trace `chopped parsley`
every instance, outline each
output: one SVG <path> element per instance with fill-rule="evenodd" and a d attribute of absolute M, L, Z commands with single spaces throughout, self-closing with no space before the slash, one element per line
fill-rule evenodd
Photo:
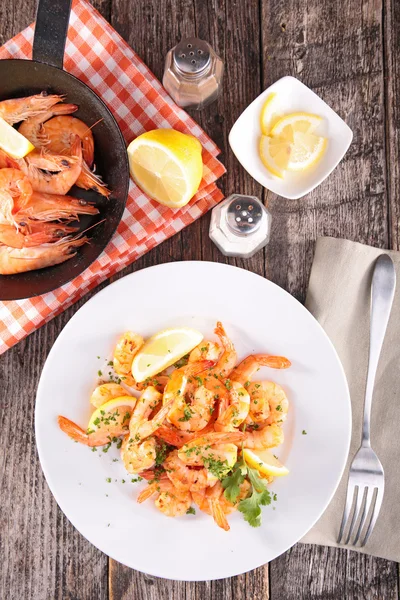
<path fill-rule="evenodd" d="M 192 416 L 192 411 L 189 405 L 187 404 L 185 404 L 184 412 L 184 416 L 179 419 L 180 423 L 181 422 L 189 421 Z"/>
<path fill-rule="evenodd" d="M 100 370 L 98 370 L 98 376 L 101 377 L 102 375 L 102 371 Z"/>
<path fill-rule="evenodd" d="M 195 378 L 198 383 L 198 384 L 200 388 L 203 384 L 203 380 L 200 376 L 196 376 Z"/>
<path fill-rule="evenodd" d="M 139 476 L 135 478 L 133 478 L 132 477 L 131 482 L 134 483 L 142 481 L 143 479 L 143 478 Z"/>
<path fill-rule="evenodd" d="M 191 506 L 186 512 L 186 514 L 189 514 L 187 515 L 191 514 L 195 515 L 196 513 L 195 509 Z"/>
<path fill-rule="evenodd" d="M 303 428 L 302 433 L 302 435 L 307 435 L 306 429 L 305 431 Z"/>
<path fill-rule="evenodd" d="M 276 408 L 276 410 L 281 412 L 283 410 L 281 406 L 282 405 L 278 405 Z"/>
<path fill-rule="evenodd" d="M 107 477 L 109 478 L 106 478 L 106 482 L 109 483 L 111 483 L 111 477 Z"/>
<path fill-rule="evenodd" d="M 226 460 L 223 461 L 215 458 L 212 454 L 203 459 L 204 465 L 208 470 L 212 474 L 220 479 L 222 479 L 226 474 L 228 470 L 228 464 Z"/>
<path fill-rule="evenodd" d="M 155 465 L 158 466 L 162 465 L 168 454 L 171 450 L 172 448 L 173 447 L 166 443 L 167 442 L 162 441 L 162 442 L 158 444 L 156 451 Z"/>
<path fill-rule="evenodd" d="M 232 388 L 232 384 L 230 380 L 231 379 L 226 379 L 225 383 L 225 387 L 229 390 L 233 389 Z"/>

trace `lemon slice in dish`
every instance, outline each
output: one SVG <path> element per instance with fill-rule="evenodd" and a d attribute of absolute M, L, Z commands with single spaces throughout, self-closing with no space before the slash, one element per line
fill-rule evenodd
<path fill-rule="evenodd" d="M 293 171 L 303 171 L 315 165 L 321 158 L 325 151 L 327 144 L 327 139 L 310 133 L 294 132 L 294 141 L 291 147 L 290 159 L 287 166 L 287 169 Z"/>
<path fill-rule="evenodd" d="M 243 451 L 243 456 L 246 462 L 250 467 L 255 469 L 262 475 L 272 477 L 280 477 L 288 474 L 289 470 L 268 450 L 251 450 L 245 448 Z"/>
<path fill-rule="evenodd" d="M 128 429 L 129 421 L 136 404 L 137 400 L 135 397 L 129 396 L 121 396 L 106 402 L 94 411 L 90 418 L 88 425 L 88 431 L 94 432 L 98 429 L 107 428 L 110 436 L 117 435 L 117 436 L 121 435 L 121 429 L 125 428 Z"/>
<path fill-rule="evenodd" d="M 31 142 L 15 129 L 2 118 L 0 116 L 0 148 L 13 158 L 19 159 L 24 157 L 35 148 L 31 143 Z"/>
<path fill-rule="evenodd" d="M 292 140 L 294 132 L 309 133 L 313 133 L 323 120 L 320 116 L 313 114 L 302 112 L 295 112 L 282 117 L 275 123 L 270 132 L 270 136 L 278 136 Z"/>
<path fill-rule="evenodd" d="M 199 331 L 189 328 L 184 327 L 180 328 L 172 328 L 164 330 L 156 334 L 148 340 L 134 358 L 132 365 L 132 375 L 137 382 L 142 382 L 149 377 L 154 376 L 173 364 L 188 353 L 202 341 L 203 336 Z"/>
<path fill-rule="evenodd" d="M 271 174 L 279 178 L 283 178 L 284 172 L 288 167 L 291 151 L 291 143 L 288 141 L 279 137 L 274 138 L 264 135 L 260 138 L 259 151 L 260 157 L 264 165 Z"/>
<path fill-rule="evenodd" d="M 269 135 L 271 129 L 277 121 L 281 118 L 281 114 L 280 114 L 278 97 L 276 93 L 272 93 L 267 96 L 265 103 L 262 108 L 260 116 L 260 123 L 262 134 Z"/>
<path fill-rule="evenodd" d="M 130 172 L 132 177 L 137 184 L 148 196 L 162 204 L 172 208 L 179 208 L 187 204 L 198 190 L 203 175 L 202 147 L 199 141 L 194 137 L 171 129 L 159 129 L 144 133 L 131 142 L 127 149 L 130 166 Z"/>

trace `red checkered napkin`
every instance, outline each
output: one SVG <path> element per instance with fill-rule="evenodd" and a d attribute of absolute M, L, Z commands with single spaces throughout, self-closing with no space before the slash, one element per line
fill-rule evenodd
<path fill-rule="evenodd" d="M 93 7 L 84 0 L 77 0 L 73 2 L 64 63 L 64 68 L 90 86 L 108 105 L 115 117 L 127 142 L 147 130 L 164 127 L 171 127 L 197 137 L 203 146 L 204 175 L 198 192 L 189 205 L 178 211 L 173 211 L 152 201 L 131 181 L 127 206 L 118 230 L 104 252 L 85 272 L 69 283 L 50 293 L 37 297 L 18 301 L 0 302 L 0 354 L 17 342 L 64 310 L 97 285 L 134 261 L 139 257 L 192 222 L 216 204 L 223 197 L 215 182 L 225 172 L 225 168 L 216 158 L 220 151 L 214 143 L 196 123 L 181 109 L 174 104 L 159 82 L 135 53 Z M 11 58 L 31 58 L 34 26 L 31 25 L 0 48 L 0 59 Z"/>

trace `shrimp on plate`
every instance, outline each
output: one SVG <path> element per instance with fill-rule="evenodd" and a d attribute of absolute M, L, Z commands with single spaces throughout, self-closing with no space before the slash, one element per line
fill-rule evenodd
<path fill-rule="evenodd" d="M 260 525 L 261 505 L 268 504 L 272 499 L 267 487 L 277 475 L 288 473 L 285 467 L 280 474 L 276 463 L 268 462 L 271 455 L 267 450 L 278 447 L 284 440 L 283 426 L 289 411 L 289 402 L 283 387 L 271 381 L 251 381 L 253 376 L 262 365 L 276 369 L 287 369 L 290 365 L 288 358 L 264 354 L 249 355 L 237 365 L 236 349 L 219 321 L 215 330 L 218 342 L 207 340 L 199 344 L 173 366 L 161 370 L 163 364 L 169 364 L 167 350 L 164 363 L 160 361 L 160 373 L 153 375 L 139 385 L 133 380 L 132 394 L 137 394 L 140 387 L 144 388 L 137 399 L 127 396 L 133 404 L 128 421 L 116 420 L 111 429 L 99 426 L 94 432 L 87 432 L 63 417 L 59 417 L 59 426 L 74 439 L 88 446 L 106 444 L 116 437 L 121 439 L 121 457 L 125 470 L 147 481 L 147 487 L 139 493 L 137 500 L 140 504 L 153 497 L 156 508 L 167 516 L 174 517 L 194 512 L 193 503 L 203 512 L 212 516 L 216 524 L 225 531 L 229 531 L 228 515 L 238 510 L 252 526 Z M 128 331 L 119 339 L 113 355 L 114 371 L 122 377 L 131 378 L 132 363 L 135 357 L 142 358 L 146 355 L 144 339 L 134 331 Z M 124 403 L 126 379 L 118 384 L 110 371 L 111 380 L 97 385 L 89 400 L 97 411 L 105 410 L 108 402 Z"/>

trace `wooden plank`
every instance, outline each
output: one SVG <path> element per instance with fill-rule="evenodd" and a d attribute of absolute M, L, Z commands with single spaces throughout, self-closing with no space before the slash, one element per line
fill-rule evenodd
<path fill-rule="evenodd" d="M 389 221 L 391 238 L 391 248 L 400 249 L 400 202 L 398 186 L 400 174 L 400 51 L 399 43 L 400 35 L 400 4 L 394 0 L 387 0 L 384 4 L 385 9 L 384 36 L 385 94 L 386 101 L 385 105 L 387 120 L 386 137 L 387 159 L 387 174 L 390 215 Z"/>
<path fill-rule="evenodd" d="M 157 1 L 137 2 L 134 7 L 123 0 L 113 0 L 112 23 L 158 77 L 162 78 L 165 53 L 182 37 L 195 35 L 208 40 L 222 57 L 227 67 L 222 95 L 218 101 L 203 111 L 190 113 L 223 150 L 222 160 L 229 170 L 222 181 L 222 189 L 227 194 L 238 192 L 262 196 L 262 189 L 238 164 L 232 153 L 228 151 L 228 133 L 233 123 L 242 111 L 260 92 L 259 41 L 259 13 L 258 2 L 237 3 L 233 11 L 229 2 L 224 0 L 203 2 L 199 0 L 192 3 L 181 0 L 172 0 L 165 4 Z M 264 567 L 241 577 L 214 582 L 194 583 L 175 582 L 151 577 L 129 569 L 110 559 L 110 599 L 123 600 L 133 597 L 137 600 L 145 599 L 202 600 L 221 598 L 232 600 L 246 597 L 253 597 L 257 600 L 268 600 L 268 568 Z M 264 256 L 262 252 L 249 261 L 226 259 L 208 239 L 209 215 L 201 219 L 136 263 L 134 267 L 126 269 L 124 273 L 143 266 L 174 260 L 210 260 L 235 264 L 264 275 Z M 242 41 L 241 32 L 245 32 L 253 44 Z"/>
<path fill-rule="evenodd" d="M 318 189 L 299 201 L 288 201 L 268 193 L 269 206 L 273 216 L 273 241 L 267 249 L 267 275 L 299 299 L 304 300 L 314 249 L 314 241 L 319 234 L 343 237 L 386 248 L 389 242 L 388 213 L 385 173 L 385 129 L 381 5 L 378 0 L 366 3 L 349 2 L 345 3 L 293 0 L 262 0 L 264 88 L 283 75 L 291 74 L 298 77 L 315 91 L 342 116 L 354 131 L 354 139 L 351 148 L 339 167 Z M 365 598 L 397 598 L 397 564 L 345 550 L 298 545 L 270 565 L 271 600 L 343 598 L 350 600 Z"/>
<path fill-rule="evenodd" d="M 108 597 L 107 558 L 83 538 L 60 511 L 45 481 L 36 452 L 34 434 L 34 406 L 37 384 L 47 354 L 64 325 L 83 301 L 75 306 L 0 357 L 0 485 L 2 498 L 0 548 L 0 597 L 12 600 L 31 599 L 40 600 L 72 598 L 104 600 Z M 35 0 L 15 0 L 0 4 L 0 44 L 4 42 L 33 21 L 37 4 Z M 96 5 L 106 16 L 110 4 L 107 0 L 100 0 Z"/>

